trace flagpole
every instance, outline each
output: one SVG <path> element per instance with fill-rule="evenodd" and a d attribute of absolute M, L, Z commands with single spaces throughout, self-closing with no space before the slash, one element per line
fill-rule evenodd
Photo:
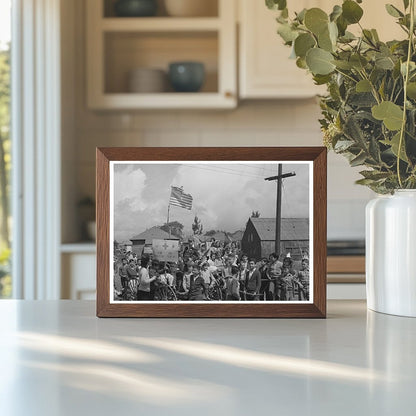
<path fill-rule="evenodd" d="M 168 205 L 167 219 L 167 223 L 169 230 L 169 240 L 171 237 L 171 228 L 169 224 L 170 218 L 169 219 L 170 213 L 170 202 Z"/>

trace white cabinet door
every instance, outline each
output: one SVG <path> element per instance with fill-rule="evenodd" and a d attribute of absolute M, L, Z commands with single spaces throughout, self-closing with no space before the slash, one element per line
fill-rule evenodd
<path fill-rule="evenodd" d="M 304 70 L 298 68 L 293 59 L 289 59 L 292 50 L 284 44 L 277 32 L 277 24 L 275 19 L 277 12 L 268 10 L 263 1 L 253 0 L 239 0 L 240 39 L 239 52 L 239 86 L 241 98 L 300 98 L 311 97 L 326 90 L 322 87 L 314 86 L 311 76 Z M 404 33 L 395 22 L 395 19 L 387 14 L 384 3 L 379 0 L 366 0 L 361 5 L 364 10 L 364 15 L 361 23 L 365 28 L 377 28 L 381 40 L 386 41 L 395 38 L 403 38 Z M 300 0 L 289 3 L 290 12 L 299 11 L 304 8 L 319 7 L 329 13 L 332 9 L 334 4 L 342 4 L 341 0 Z M 394 4 L 400 9 L 404 8 L 401 0 L 393 0 L 388 2 Z M 357 24 L 347 29 L 357 34 L 360 30 Z"/>
<path fill-rule="evenodd" d="M 239 86 L 241 98 L 302 98 L 315 96 L 323 90 L 313 84 L 312 77 L 303 70 L 297 67 L 295 61 L 289 58 L 292 49 L 284 45 L 277 32 L 277 24 L 275 19 L 277 12 L 268 10 L 264 1 L 252 0 L 239 0 L 240 34 L 239 57 Z M 328 0 L 323 1 L 315 0 L 298 0 L 295 7 L 297 11 L 307 7 L 321 7 L 328 11 L 333 7 L 323 7 Z"/>
<path fill-rule="evenodd" d="M 64 253 L 62 256 L 62 299 L 81 300 L 95 300 L 96 284 L 96 255 L 92 253 Z"/>

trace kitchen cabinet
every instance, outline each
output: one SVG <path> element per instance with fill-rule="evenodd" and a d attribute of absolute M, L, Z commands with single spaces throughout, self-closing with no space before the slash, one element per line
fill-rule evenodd
<path fill-rule="evenodd" d="M 263 1 L 239 0 L 239 94 L 241 99 L 277 99 L 308 98 L 325 92 L 325 88 L 314 85 L 310 74 L 297 67 L 294 60 L 290 59 L 291 49 L 283 44 L 282 40 L 277 34 L 276 11 L 268 10 Z M 394 18 L 388 15 L 383 4 L 376 0 L 367 0 L 360 5 L 364 10 L 364 15 L 361 23 L 364 27 L 377 29 L 381 40 L 388 40 L 394 38 L 403 38 L 404 33 L 394 22 Z M 334 4 L 341 4 L 341 1 L 327 0 L 300 0 L 288 4 L 291 11 L 299 11 L 304 8 L 319 7 L 329 13 L 332 9 Z M 402 0 L 392 0 L 391 3 L 402 9 Z M 358 33 L 359 29 L 358 25 L 349 26 L 350 31 Z"/>
<path fill-rule="evenodd" d="M 289 58 L 292 50 L 284 45 L 277 33 L 277 24 L 275 20 L 276 12 L 267 9 L 263 1 L 239 0 L 239 94 L 242 99 L 279 99 L 306 98 L 315 96 L 322 91 L 322 87 L 318 87 L 313 84 L 312 77 L 303 70 L 297 67 L 294 60 Z M 319 7 L 323 8 L 328 1 L 310 0 L 298 0 L 296 4 L 296 10 L 313 7 Z"/>
<path fill-rule="evenodd" d="M 115 17 L 112 11 L 111 2 L 103 0 L 88 0 L 86 25 L 87 33 L 87 100 L 89 109 L 115 109 L 208 108 L 214 109 L 233 108 L 237 105 L 236 6 L 234 0 L 206 0 L 217 3 L 217 15 L 203 17 L 171 17 L 163 14 L 153 17 Z M 167 71 L 169 63 L 177 61 L 198 61 L 204 64 L 206 73 L 205 82 L 200 92 L 190 93 L 178 93 L 168 88 L 163 92 L 155 93 L 129 93 L 127 78 L 130 71 L 142 68 L 157 69 Z"/>
<path fill-rule="evenodd" d="M 62 271 L 61 282 L 61 299 L 84 300 L 95 300 L 96 286 L 96 266 L 95 243 L 79 243 L 77 244 L 63 244 L 61 247 L 61 267 Z"/>

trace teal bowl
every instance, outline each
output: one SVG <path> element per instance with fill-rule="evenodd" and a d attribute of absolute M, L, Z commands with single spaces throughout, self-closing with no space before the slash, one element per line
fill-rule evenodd
<path fill-rule="evenodd" d="M 183 61 L 185 62 L 174 62 L 169 65 L 169 79 L 171 84 L 173 88 L 176 92 L 198 92 L 202 87 L 204 83 L 205 79 L 205 68 L 203 63 L 197 62 Z"/>
<path fill-rule="evenodd" d="M 157 12 L 157 4 L 156 0 L 119 0 L 114 4 L 114 9 L 116 16 L 123 17 L 146 17 L 155 16 Z"/>

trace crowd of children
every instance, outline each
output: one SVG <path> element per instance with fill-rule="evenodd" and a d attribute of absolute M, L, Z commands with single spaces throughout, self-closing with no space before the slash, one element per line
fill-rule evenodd
<path fill-rule="evenodd" d="M 250 259 L 234 245 L 221 245 L 214 242 L 209 249 L 205 250 L 187 246 L 182 249 L 176 263 L 159 262 L 150 255 L 144 255 L 139 259 L 135 253 L 117 250 L 114 260 L 114 300 L 133 301 L 158 301 L 162 300 L 197 301 L 309 301 L 309 260 L 305 255 L 300 262 L 294 262 L 289 254 L 280 261 L 278 254 L 272 253 L 269 258 L 255 259 Z"/>

